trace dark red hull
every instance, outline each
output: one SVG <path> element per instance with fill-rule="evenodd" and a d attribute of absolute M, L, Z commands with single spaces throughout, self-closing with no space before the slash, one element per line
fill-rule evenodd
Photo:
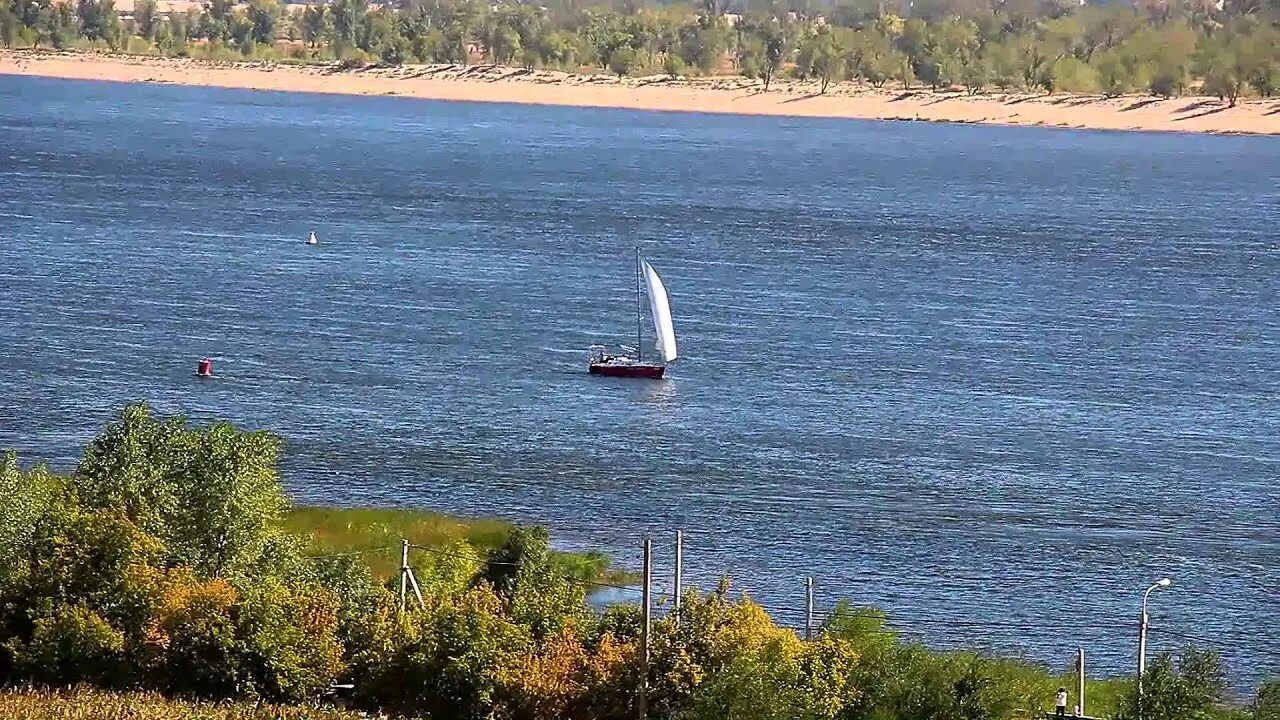
<path fill-rule="evenodd" d="M 664 376 L 665 366 L 657 365 L 634 364 L 629 365 L 599 364 L 593 363 L 588 366 L 591 374 L 612 377 L 660 379 Z"/>

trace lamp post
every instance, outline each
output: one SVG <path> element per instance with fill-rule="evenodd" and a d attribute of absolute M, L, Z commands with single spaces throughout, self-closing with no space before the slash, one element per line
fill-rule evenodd
<path fill-rule="evenodd" d="M 1140 620 L 1140 626 L 1138 656 L 1138 663 L 1137 686 L 1139 701 L 1141 701 L 1143 686 L 1143 677 L 1145 673 L 1145 662 L 1146 640 L 1148 625 L 1148 619 L 1147 606 L 1149 597 L 1152 592 L 1160 588 L 1169 587 L 1172 583 L 1171 578 L 1163 578 L 1152 585 L 1144 592 Z"/>

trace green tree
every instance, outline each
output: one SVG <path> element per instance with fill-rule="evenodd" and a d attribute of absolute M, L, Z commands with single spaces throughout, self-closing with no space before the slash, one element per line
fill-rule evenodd
<path fill-rule="evenodd" d="M 157 8 L 155 0 L 136 0 L 133 11 L 134 24 L 138 35 L 151 42 L 155 39 L 158 27 Z"/>
<path fill-rule="evenodd" d="M 1268 99 L 1280 91 L 1280 32 L 1273 27 L 1259 26 L 1243 41 L 1240 51 L 1247 84 L 1259 95 Z"/>
<path fill-rule="evenodd" d="M 447 61 L 450 57 L 448 41 L 445 34 L 434 28 L 414 37 L 411 41 L 411 45 L 414 55 L 424 62 L 434 62 Z"/>
<path fill-rule="evenodd" d="M 44 33 L 49 39 L 52 45 L 58 49 L 67 49 L 74 40 L 76 35 L 76 17 L 68 3 L 57 3 L 52 7 L 51 11 L 47 16 L 47 25 Z"/>
<path fill-rule="evenodd" d="M 510 64 L 515 57 L 521 52 L 521 36 L 515 28 L 501 23 L 493 31 L 489 45 L 490 57 L 495 64 Z"/>
<path fill-rule="evenodd" d="M 1119 720 L 1136 720 L 1140 718 L 1160 718 L 1164 720 L 1209 720 L 1222 700 L 1226 687 L 1221 661 L 1215 652 L 1187 646 L 1180 651 L 1176 658 L 1170 653 L 1160 653 L 1148 666 L 1142 680 L 1142 692 L 1139 697 L 1136 686 L 1123 698 L 1118 716 Z"/>
<path fill-rule="evenodd" d="M 413 58 L 412 47 L 409 41 L 402 35 L 395 33 L 382 45 L 381 58 L 385 63 L 392 65 L 402 65 Z"/>
<path fill-rule="evenodd" d="M 881 87 L 896 70 L 899 60 L 891 48 L 889 38 L 874 29 L 861 29 L 849 35 L 849 46 L 847 50 L 847 74 L 853 77 L 860 77 L 876 87 Z"/>
<path fill-rule="evenodd" d="M 786 54 L 786 36 L 776 19 L 771 17 L 761 17 L 743 21 L 738 25 L 739 43 L 739 65 L 743 75 L 747 77 L 757 77 L 763 81 L 763 88 L 766 93 Z"/>
<path fill-rule="evenodd" d="M 12 48 L 17 41 L 20 25 L 19 17 L 11 11 L 9 7 L 6 5 L 0 8 L 0 41 L 6 49 Z"/>
<path fill-rule="evenodd" d="M 167 39 L 163 48 L 166 52 L 181 55 L 186 54 L 187 42 L 190 38 L 191 28 L 189 16 L 177 13 L 172 13 L 167 22 L 161 26 L 167 28 Z"/>
<path fill-rule="evenodd" d="M 275 0 L 249 0 L 246 10 L 251 27 L 251 35 L 253 42 L 263 45 L 273 45 L 276 39 L 276 28 L 280 15 L 280 7 Z"/>
<path fill-rule="evenodd" d="M 551 66 L 565 68 L 571 66 L 578 55 L 578 43 L 577 36 L 567 31 L 557 31 L 543 34 L 539 39 L 538 44 L 539 54 L 543 63 Z"/>
<path fill-rule="evenodd" d="M 341 49 L 355 46 L 364 18 L 368 11 L 367 0 L 334 0 L 330 6 L 334 31 L 334 40 L 340 55 Z"/>
<path fill-rule="evenodd" d="M 333 32 L 332 16 L 327 5 L 309 5 L 304 9 L 298 25 L 302 40 L 310 47 L 314 49 Z"/>
<path fill-rule="evenodd" d="M 512 531 L 503 544 L 492 552 L 472 584 L 491 586 L 512 617 L 530 629 L 534 636 L 540 638 L 558 632 L 567 625 L 586 621 L 582 612 L 585 596 L 582 586 L 564 582 L 553 565 L 548 533 L 542 527 L 521 527 Z"/>
<path fill-rule="evenodd" d="M 1203 93 L 1215 95 L 1228 102 L 1230 107 L 1234 107 L 1243 91 L 1249 75 L 1250 68 L 1247 58 L 1229 40 L 1224 38 L 1212 42 L 1202 49 L 1197 62 L 1204 80 L 1203 85 Z"/>
<path fill-rule="evenodd" d="M 1131 86 L 1131 80 L 1129 68 L 1125 64 L 1122 56 L 1118 51 L 1113 49 L 1098 56 L 1092 65 L 1097 75 L 1100 88 L 1107 97 L 1116 96 L 1127 92 Z"/>
<path fill-rule="evenodd" d="M 369 673 L 356 688 L 365 704 L 387 710 L 442 720 L 474 720 L 496 716 L 495 707 L 501 700 L 506 683 L 522 657 L 532 650 L 527 632 L 504 616 L 501 601 L 490 589 L 482 587 L 470 591 L 460 598 L 442 601 L 409 613 L 375 644 L 379 649 L 365 661 Z"/>
<path fill-rule="evenodd" d="M 91 40 L 105 40 L 112 31 L 114 23 L 118 21 L 114 7 L 114 0 L 77 0 L 76 7 L 76 16 L 79 23 L 79 33 Z"/>
<path fill-rule="evenodd" d="M 683 59 L 678 53 L 672 52 L 665 55 L 663 59 L 663 69 L 671 78 L 675 79 L 682 76 L 686 73 L 688 68 Z"/>
<path fill-rule="evenodd" d="M 141 528 L 161 539 L 174 563 L 190 566 L 203 576 L 214 577 L 237 573 L 261 561 L 265 556 L 286 503 L 274 467 L 282 447 L 278 438 L 264 432 L 243 432 L 224 422 L 202 429 L 189 428 L 183 419 L 156 420 L 145 405 L 131 405 L 89 445 L 76 473 L 81 499 L 91 508 L 118 509 Z"/>
<path fill-rule="evenodd" d="M 1261 684 L 1258 688 L 1251 707 L 1253 715 L 1253 720 L 1280 720 L 1280 679 L 1271 679 Z"/>
<path fill-rule="evenodd" d="M 1042 85 L 1048 91 L 1061 90 L 1066 92 L 1085 93 L 1097 92 L 1099 86 L 1097 74 L 1091 66 L 1074 57 L 1066 57 L 1055 62 L 1042 81 Z"/>
<path fill-rule="evenodd" d="M 991 80 L 996 86 L 1003 90 L 1025 86 L 1016 48 L 1008 43 L 1002 43 L 989 48 L 987 59 L 990 64 Z"/>
<path fill-rule="evenodd" d="M 847 64 L 842 39 L 835 30 L 823 27 L 806 39 L 798 54 L 798 67 L 805 77 L 816 77 L 820 84 L 820 94 L 825 94 L 831 82 L 840 80 Z"/>
<path fill-rule="evenodd" d="M 698 68 L 704 74 L 714 73 L 718 68 L 730 38 L 729 28 L 721 14 L 700 16 L 696 22 L 685 26 L 681 29 L 678 47 L 687 65 Z"/>
<path fill-rule="evenodd" d="M 25 472 L 18 465 L 17 454 L 10 452 L 0 454 L 0 496 L 6 500 L 0 504 L 0 589 L 4 586 L 12 573 L 18 568 L 18 559 L 36 535 L 43 520 L 54 505 L 61 502 L 68 491 L 60 479 L 50 474 L 46 468 L 41 466 Z"/>
<path fill-rule="evenodd" d="M 767 92 L 772 80 L 781 66 L 787 50 L 785 35 L 781 32 L 775 32 L 768 35 L 764 41 L 763 61 L 761 65 L 761 78 L 763 82 L 763 90 Z"/>

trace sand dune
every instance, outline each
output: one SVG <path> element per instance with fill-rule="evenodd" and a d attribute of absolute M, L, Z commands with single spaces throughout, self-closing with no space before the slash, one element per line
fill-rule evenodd
<path fill-rule="evenodd" d="M 1191 97 L 1167 99 L 1134 96 L 1114 98 L 1060 95 L 935 93 L 928 90 L 879 90 L 851 83 L 836 84 L 820 95 L 816 84 L 792 81 L 778 82 L 765 94 L 758 82 L 732 77 L 673 80 L 665 76 L 620 79 L 606 75 L 585 75 L 488 66 L 409 66 L 346 71 L 325 67 L 259 63 L 212 63 L 194 60 L 70 53 L 0 51 L 0 74 L 124 82 L 141 82 L 354 95 L 391 95 L 440 100 L 620 108 L 644 110 L 993 124 L 1117 130 L 1280 135 L 1280 100 L 1243 101 L 1233 109 L 1213 98 Z"/>

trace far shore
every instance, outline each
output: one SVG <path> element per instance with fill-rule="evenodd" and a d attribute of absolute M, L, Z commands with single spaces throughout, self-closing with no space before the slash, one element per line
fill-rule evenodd
<path fill-rule="evenodd" d="M 395 96 L 446 101 L 488 102 L 661 111 L 1049 127 L 1083 129 L 1252 135 L 1280 135 L 1280 99 L 1242 101 L 1233 108 L 1215 98 L 1192 96 L 1166 99 L 1148 96 L 1113 97 L 992 92 L 976 95 L 959 92 L 934 92 L 926 88 L 872 87 L 851 83 L 834 84 L 823 94 L 814 82 L 776 81 L 766 93 L 758 81 L 735 77 L 673 79 L 666 76 L 627 78 L 492 66 L 421 65 L 344 70 L 331 66 L 257 62 L 219 63 L 188 59 L 84 53 L 0 50 L 0 75 L 373 96 Z"/>

